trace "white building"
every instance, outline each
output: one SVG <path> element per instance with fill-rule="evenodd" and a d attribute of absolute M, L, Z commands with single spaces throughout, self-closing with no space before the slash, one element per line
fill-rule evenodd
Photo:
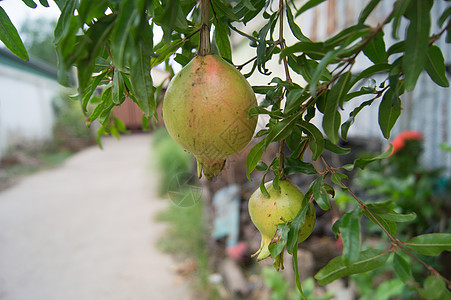
<path fill-rule="evenodd" d="M 44 64 L 34 61 L 24 61 L 18 58 L 5 49 L 0 49 L 0 158 L 5 155 L 5 152 L 16 144 L 28 141 L 37 142 L 43 142 L 51 140 L 53 135 L 53 126 L 55 118 L 52 106 L 52 101 L 58 94 L 61 88 L 57 81 L 57 75 L 56 70 Z"/>

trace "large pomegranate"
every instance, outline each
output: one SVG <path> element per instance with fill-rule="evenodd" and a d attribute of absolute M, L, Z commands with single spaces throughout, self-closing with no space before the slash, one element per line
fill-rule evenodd
<path fill-rule="evenodd" d="M 209 179 L 213 176 L 217 176 L 223 168 L 227 157 L 240 151 L 249 143 L 255 130 L 257 118 L 248 119 L 248 112 L 250 108 L 257 105 L 256 97 L 251 87 L 242 74 L 233 66 L 217 55 L 206 55 L 204 56 L 197 56 L 180 71 L 171 81 L 166 92 L 163 104 L 163 116 L 167 130 L 174 140 L 187 151 L 195 155 L 197 161 L 199 178 L 203 174 Z"/>
<path fill-rule="evenodd" d="M 268 247 L 275 234 L 277 229 L 277 225 L 287 222 L 291 222 L 295 217 L 301 208 L 304 195 L 300 189 L 294 184 L 287 180 L 279 181 L 280 191 L 275 190 L 272 181 L 265 184 L 270 197 L 264 196 L 259 187 L 251 196 L 248 205 L 250 218 L 261 234 L 261 245 L 259 249 L 253 256 L 258 255 L 257 260 L 261 260 L 267 258 L 270 254 Z M 313 203 L 309 203 L 308 210 L 306 214 L 305 221 L 299 232 L 298 242 L 302 242 L 312 233 L 316 220 L 316 215 Z"/>

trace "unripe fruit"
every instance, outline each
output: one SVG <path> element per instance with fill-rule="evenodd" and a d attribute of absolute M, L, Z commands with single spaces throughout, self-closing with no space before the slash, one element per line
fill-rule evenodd
<path fill-rule="evenodd" d="M 171 81 L 166 92 L 163 104 L 163 116 L 167 130 L 174 140 L 187 151 L 195 155 L 197 161 L 199 178 L 203 173 L 208 179 L 219 174 L 223 168 L 227 157 L 240 151 L 248 144 L 252 137 L 256 127 L 257 118 L 248 119 L 248 109 L 257 105 L 256 97 L 251 87 L 242 74 L 233 66 L 217 55 L 195 56 Z"/>
<path fill-rule="evenodd" d="M 265 184 L 266 189 L 270 197 L 264 196 L 259 187 L 251 196 L 248 205 L 250 218 L 261 234 L 261 245 L 259 249 L 253 256 L 258 255 L 257 260 L 261 260 L 266 258 L 271 255 L 268 247 L 272 240 L 277 230 L 277 225 L 291 221 L 295 218 L 302 206 L 304 195 L 300 189 L 294 184 L 286 179 L 279 182 L 280 192 L 275 189 L 272 181 Z M 304 225 L 300 229 L 298 237 L 298 242 L 302 242 L 312 233 L 316 220 L 316 215 L 313 203 L 309 203 Z"/>

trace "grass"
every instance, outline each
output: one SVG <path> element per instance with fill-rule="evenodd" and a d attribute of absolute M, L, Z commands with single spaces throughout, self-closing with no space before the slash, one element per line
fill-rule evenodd
<path fill-rule="evenodd" d="M 189 279 L 197 298 L 202 299 L 218 299 L 215 289 L 209 284 L 208 279 L 210 272 L 208 263 L 207 238 L 206 224 L 204 218 L 204 205 L 199 192 L 199 188 L 191 184 L 175 185 L 171 185 L 175 176 L 185 175 L 189 177 L 193 170 L 193 156 L 181 149 L 172 139 L 164 129 L 159 129 L 154 133 L 153 140 L 153 144 L 154 154 L 152 158 L 154 165 L 158 169 L 161 178 L 160 187 L 160 195 L 169 195 L 172 201 L 170 206 L 165 210 L 159 213 L 156 217 L 157 221 L 166 222 L 168 225 L 167 233 L 159 240 L 158 246 L 161 250 L 174 256 L 178 261 L 190 260 L 195 263 L 196 268 L 190 275 Z M 179 182 L 186 182 L 182 180 Z"/>

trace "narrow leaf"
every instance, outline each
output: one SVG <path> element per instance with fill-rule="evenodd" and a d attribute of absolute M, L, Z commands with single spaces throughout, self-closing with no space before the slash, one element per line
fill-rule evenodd
<path fill-rule="evenodd" d="M 321 132 L 316 126 L 311 123 L 310 123 L 303 121 L 298 121 L 298 124 L 306 134 L 308 134 L 310 139 L 309 146 L 313 153 L 313 157 L 312 158 L 313 160 L 317 160 L 324 150 L 325 144 L 324 138 L 322 133 Z"/>
<path fill-rule="evenodd" d="M 303 13 L 304 12 L 320 4 L 326 0 L 310 0 L 306 3 L 297 11 L 296 16 L 296 17 Z"/>
<path fill-rule="evenodd" d="M 310 163 L 302 161 L 301 160 L 289 157 L 285 157 L 285 174 L 287 175 L 299 173 L 310 175 L 317 174 L 317 172 L 313 165 Z"/>
<path fill-rule="evenodd" d="M 365 22 L 368 17 L 378 4 L 379 4 L 380 0 L 371 0 L 367 5 L 361 12 L 358 21 L 358 23 L 361 24 L 365 23 Z"/>
<path fill-rule="evenodd" d="M 219 53 L 220 51 L 221 56 L 230 61 L 232 61 L 232 53 L 226 25 L 220 20 L 218 20 L 215 24 L 215 40 L 218 47 Z"/>
<path fill-rule="evenodd" d="M 113 34 L 112 49 L 114 65 L 121 71 L 126 71 L 123 69 L 124 63 L 124 58 L 127 47 L 126 46 L 127 41 L 130 35 L 130 31 L 135 21 L 138 16 L 138 11 L 135 2 L 132 0 L 123 0 L 121 4 L 118 17 L 115 25 L 113 30 Z"/>
<path fill-rule="evenodd" d="M 385 138 L 390 138 L 390 134 L 392 129 L 401 113 L 401 107 L 399 98 L 394 96 L 392 89 L 389 89 L 384 95 L 379 107 L 379 111 L 378 118 L 380 128 Z"/>
<path fill-rule="evenodd" d="M 356 159 L 352 165 L 348 165 L 344 166 L 346 170 L 350 171 L 351 170 L 355 167 L 363 169 L 370 163 L 375 161 L 384 159 L 388 157 L 391 154 L 393 147 L 392 143 L 391 145 L 390 143 L 390 147 L 384 152 L 383 153 L 373 157 L 367 158 L 360 158 Z"/>
<path fill-rule="evenodd" d="M 366 56 L 375 64 L 383 63 L 387 61 L 387 56 L 384 39 L 383 38 L 383 33 L 382 31 L 377 34 L 375 38 L 372 39 L 364 49 L 363 51 Z"/>
<path fill-rule="evenodd" d="M 130 80 L 132 84 L 134 94 L 136 98 L 138 106 L 139 106 L 146 116 L 150 116 L 150 109 L 155 107 L 154 90 L 151 77 L 150 70 L 150 57 L 144 53 L 142 45 L 137 51 L 136 56 L 136 60 L 130 69 Z"/>
<path fill-rule="evenodd" d="M 322 58 L 315 71 L 315 72 L 312 77 L 310 84 L 310 92 L 312 95 L 316 95 L 316 90 L 318 82 L 319 81 L 322 74 L 327 68 L 328 65 L 339 55 L 342 50 L 342 48 L 338 48 L 338 49 L 330 51 Z"/>
<path fill-rule="evenodd" d="M 74 12 L 77 1 L 66 1 L 61 11 L 61 13 L 54 31 L 54 44 L 57 44 L 65 37 L 69 30 L 71 22 L 71 19 Z"/>
<path fill-rule="evenodd" d="M 293 34 L 298 40 L 303 41 L 310 41 L 310 39 L 303 34 L 300 28 L 296 23 L 293 16 L 290 6 L 287 3 L 286 7 L 286 11 L 287 15 L 288 23 Z"/>
<path fill-rule="evenodd" d="M 22 2 L 26 4 L 29 7 L 33 9 L 37 7 L 37 4 L 32 0 L 22 0 Z"/>
<path fill-rule="evenodd" d="M 440 86 L 445 87 L 449 87 L 449 82 L 446 73 L 446 67 L 443 55 L 439 47 L 432 45 L 429 49 L 425 66 L 425 70 L 426 70 L 429 76 L 434 82 Z"/>
<path fill-rule="evenodd" d="M 425 65 L 427 58 L 429 45 L 430 15 L 430 10 L 432 6 L 432 1 L 416 0 L 412 0 L 406 11 L 406 16 L 411 21 L 407 29 L 406 40 L 405 54 L 403 58 L 402 65 L 405 77 L 405 87 L 407 91 L 413 91 L 419 76 Z"/>
<path fill-rule="evenodd" d="M 343 140 L 347 140 L 347 136 L 350 126 L 354 123 L 356 115 L 365 107 L 370 105 L 375 101 L 372 99 L 362 103 L 362 104 L 354 109 L 350 114 L 348 120 L 343 123 L 341 127 L 342 136 Z"/>
<path fill-rule="evenodd" d="M 248 179 L 251 180 L 250 175 L 250 174 L 256 167 L 263 154 L 263 146 L 265 142 L 264 138 L 261 141 L 254 146 L 253 147 L 248 154 L 246 162 L 247 172 L 246 174 Z"/>
<path fill-rule="evenodd" d="M 395 9 L 394 12 L 392 24 L 392 35 L 393 39 L 399 39 L 398 34 L 398 29 L 404 14 L 406 10 L 409 5 L 411 0 L 397 0 L 394 4 Z"/>
<path fill-rule="evenodd" d="M 340 229 L 341 234 L 343 243 L 343 254 L 342 254 L 344 265 L 348 266 L 358 261 L 359 257 L 361 240 L 360 223 L 360 215 L 359 210 L 354 210 L 356 211 L 346 213 L 342 218 Z"/>
<path fill-rule="evenodd" d="M 0 5 L 0 39 L 9 50 L 14 54 L 23 60 L 28 60 L 29 58 L 27 51 L 15 27 L 11 21 L 9 17 L 2 7 Z"/>
<path fill-rule="evenodd" d="M 329 283 L 337 279 L 354 274 L 362 273 L 373 270 L 380 267 L 384 265 L 389 255 L 389 252 L 385 252 L 381 250 L 369 249 L 364 251 L 360 252 L 358 261 L 354 262 L 351 266 L 346 266 L 342 257 L 337 257 L 333 259 L 323 268 L 314 276 L 318 281 L 319 284 L 324 285 Z"/>
<path fill-rule="evenodd" d="M 401 256 L 397 253 L 395 253 L 393 261 L 393 264 L 395 272 L 399 279 L 405 282 L 411 281 L 413 278 L 411 271 L 410 264 Z"/>
<path fill-rule="evenodd" d="M 413 238 L 406 243 L 404 243 L 405 246 L 419 254 L 431 256 L 435 256 L 439 255 L 443 251 L 451 251 L 451 234 L 447 233 L 433 233 L 431 234 L 425 234 L 417 236 Z"/>

